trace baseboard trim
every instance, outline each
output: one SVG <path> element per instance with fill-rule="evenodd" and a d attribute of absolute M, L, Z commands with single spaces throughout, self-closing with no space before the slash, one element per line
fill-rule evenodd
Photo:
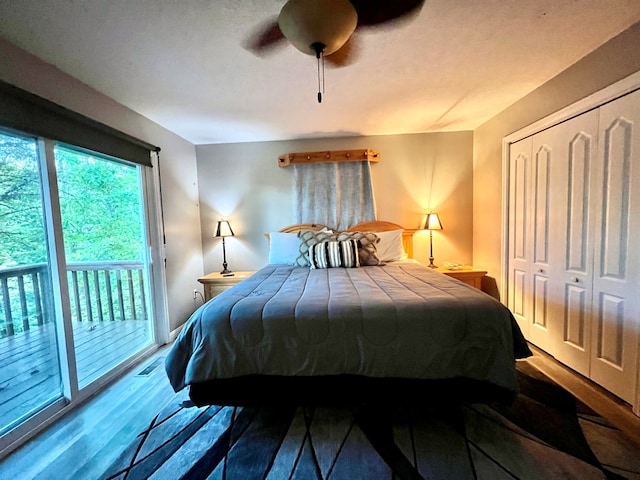
<path fill-rule="evenodd" d="M 184 324 L 171 331 L 169 335 L 169 341 L 168 343 L 170 344 L 174 342 L 182 330 L 184 326 Z"/>

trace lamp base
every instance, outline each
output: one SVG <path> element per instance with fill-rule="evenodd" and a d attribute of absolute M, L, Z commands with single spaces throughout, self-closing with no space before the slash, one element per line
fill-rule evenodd
<path fill-rule="evenodd" d="M 429 230 L 430 250 L 430 256 L 429 258 L 430 262 L 428 266 L 430 268 L 434 268 L 432 269 L 439 268 L 434 264 L 433 247 L 433 230 Z"/>
<path fill-rule="evenodd" d="M 226 260 L 225 236 L 222 237 L 223 255 L 223 269 L 220 273 L 221 275 L 226 276 L 232 276 L 234 275 L 232 271 L 227 268 L 228 264 Z"/>
<path fill-rule="evenodd" d="M 220 273 L 221 275 L 226 276 L 233 276 L 234 274 L 232 271 L 227 268 L 227 262 L 223 263 L 223 269 Z"/>

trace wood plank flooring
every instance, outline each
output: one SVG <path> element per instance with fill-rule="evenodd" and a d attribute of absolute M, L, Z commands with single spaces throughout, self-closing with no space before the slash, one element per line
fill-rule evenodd
<path fill-rule="evenodd" d="M 108 466 L 174 395 L 166 377 L 163 364 L 169 346 L 165 346 L 154 355 L 95 397 L 69 414 L 0 463 L 0 478 L 20 480 L 34 479 L 77 480 L 96 480 Z M 629 439 L 640 446 L 640 419 L 631 412 L 630 406 L 557 362 L 551 357 L 533 348 L 535 356 L 527 360 L 628 434 Z M 155 360 L 161 362 L 149 376 L 136 376 Z"/>
<path fill-rule="evenodd" d="M 622 431 L 640 448 L 640 418 L 633 413 L 630 405 L 603 388 L 557 361 L 551 356 L 534 346 L 530 345 L 535 357 L 526 360 L 591 408 L 606 418 L 615 426 Z"/>

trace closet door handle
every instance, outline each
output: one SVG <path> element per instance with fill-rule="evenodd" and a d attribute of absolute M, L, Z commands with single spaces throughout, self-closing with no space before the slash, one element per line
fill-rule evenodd
<path fill-rule="evenodd" d="M 579 281 L 580 281 L 578 277 L 573 277 L 572 276 L 571 281 L 575 283 L 579 283 Z"/>
<path fill-rule="evenodd" d="M 538 271 L 538 273 L 544 273 L 544 269 L 540 268 L 536 271 Z"/>

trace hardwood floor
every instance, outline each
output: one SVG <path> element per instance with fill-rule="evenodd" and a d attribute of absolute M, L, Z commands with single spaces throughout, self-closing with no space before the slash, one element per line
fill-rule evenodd
<path fill-rule="evenodd" d="M 0 463 L 0 478 L 20 480 L 34 479 L 77 480 L 97 480 L 108 466 L 174 395 L 166 377 L 163 364 L 169 346 L 165 346 L 154 355 L 113 384 L 103 392 L 76 409 L 54 425 L 16 451 Z M 528 361 L 608 419 L 626 433 L 631 441 L 640 446 L 640 419 L 631 412 L 630 406 L 557 362 L 551 357 L 532 347 L 535 355 Z M 148 376 L 137 375 L 150 365 L 157 366 Z"/>
<path fill-rule="evenodd" d="M 535 357 L 526 360 L 595 411 L 607 419 L 615 426 L 625 433 L 629 438 L 640 450 L 640 418 L 633 413 L 630 405 L 588 379 L 580 375 L 557 361 L 552 357 L 534 346 L 530 345 Z"/>

